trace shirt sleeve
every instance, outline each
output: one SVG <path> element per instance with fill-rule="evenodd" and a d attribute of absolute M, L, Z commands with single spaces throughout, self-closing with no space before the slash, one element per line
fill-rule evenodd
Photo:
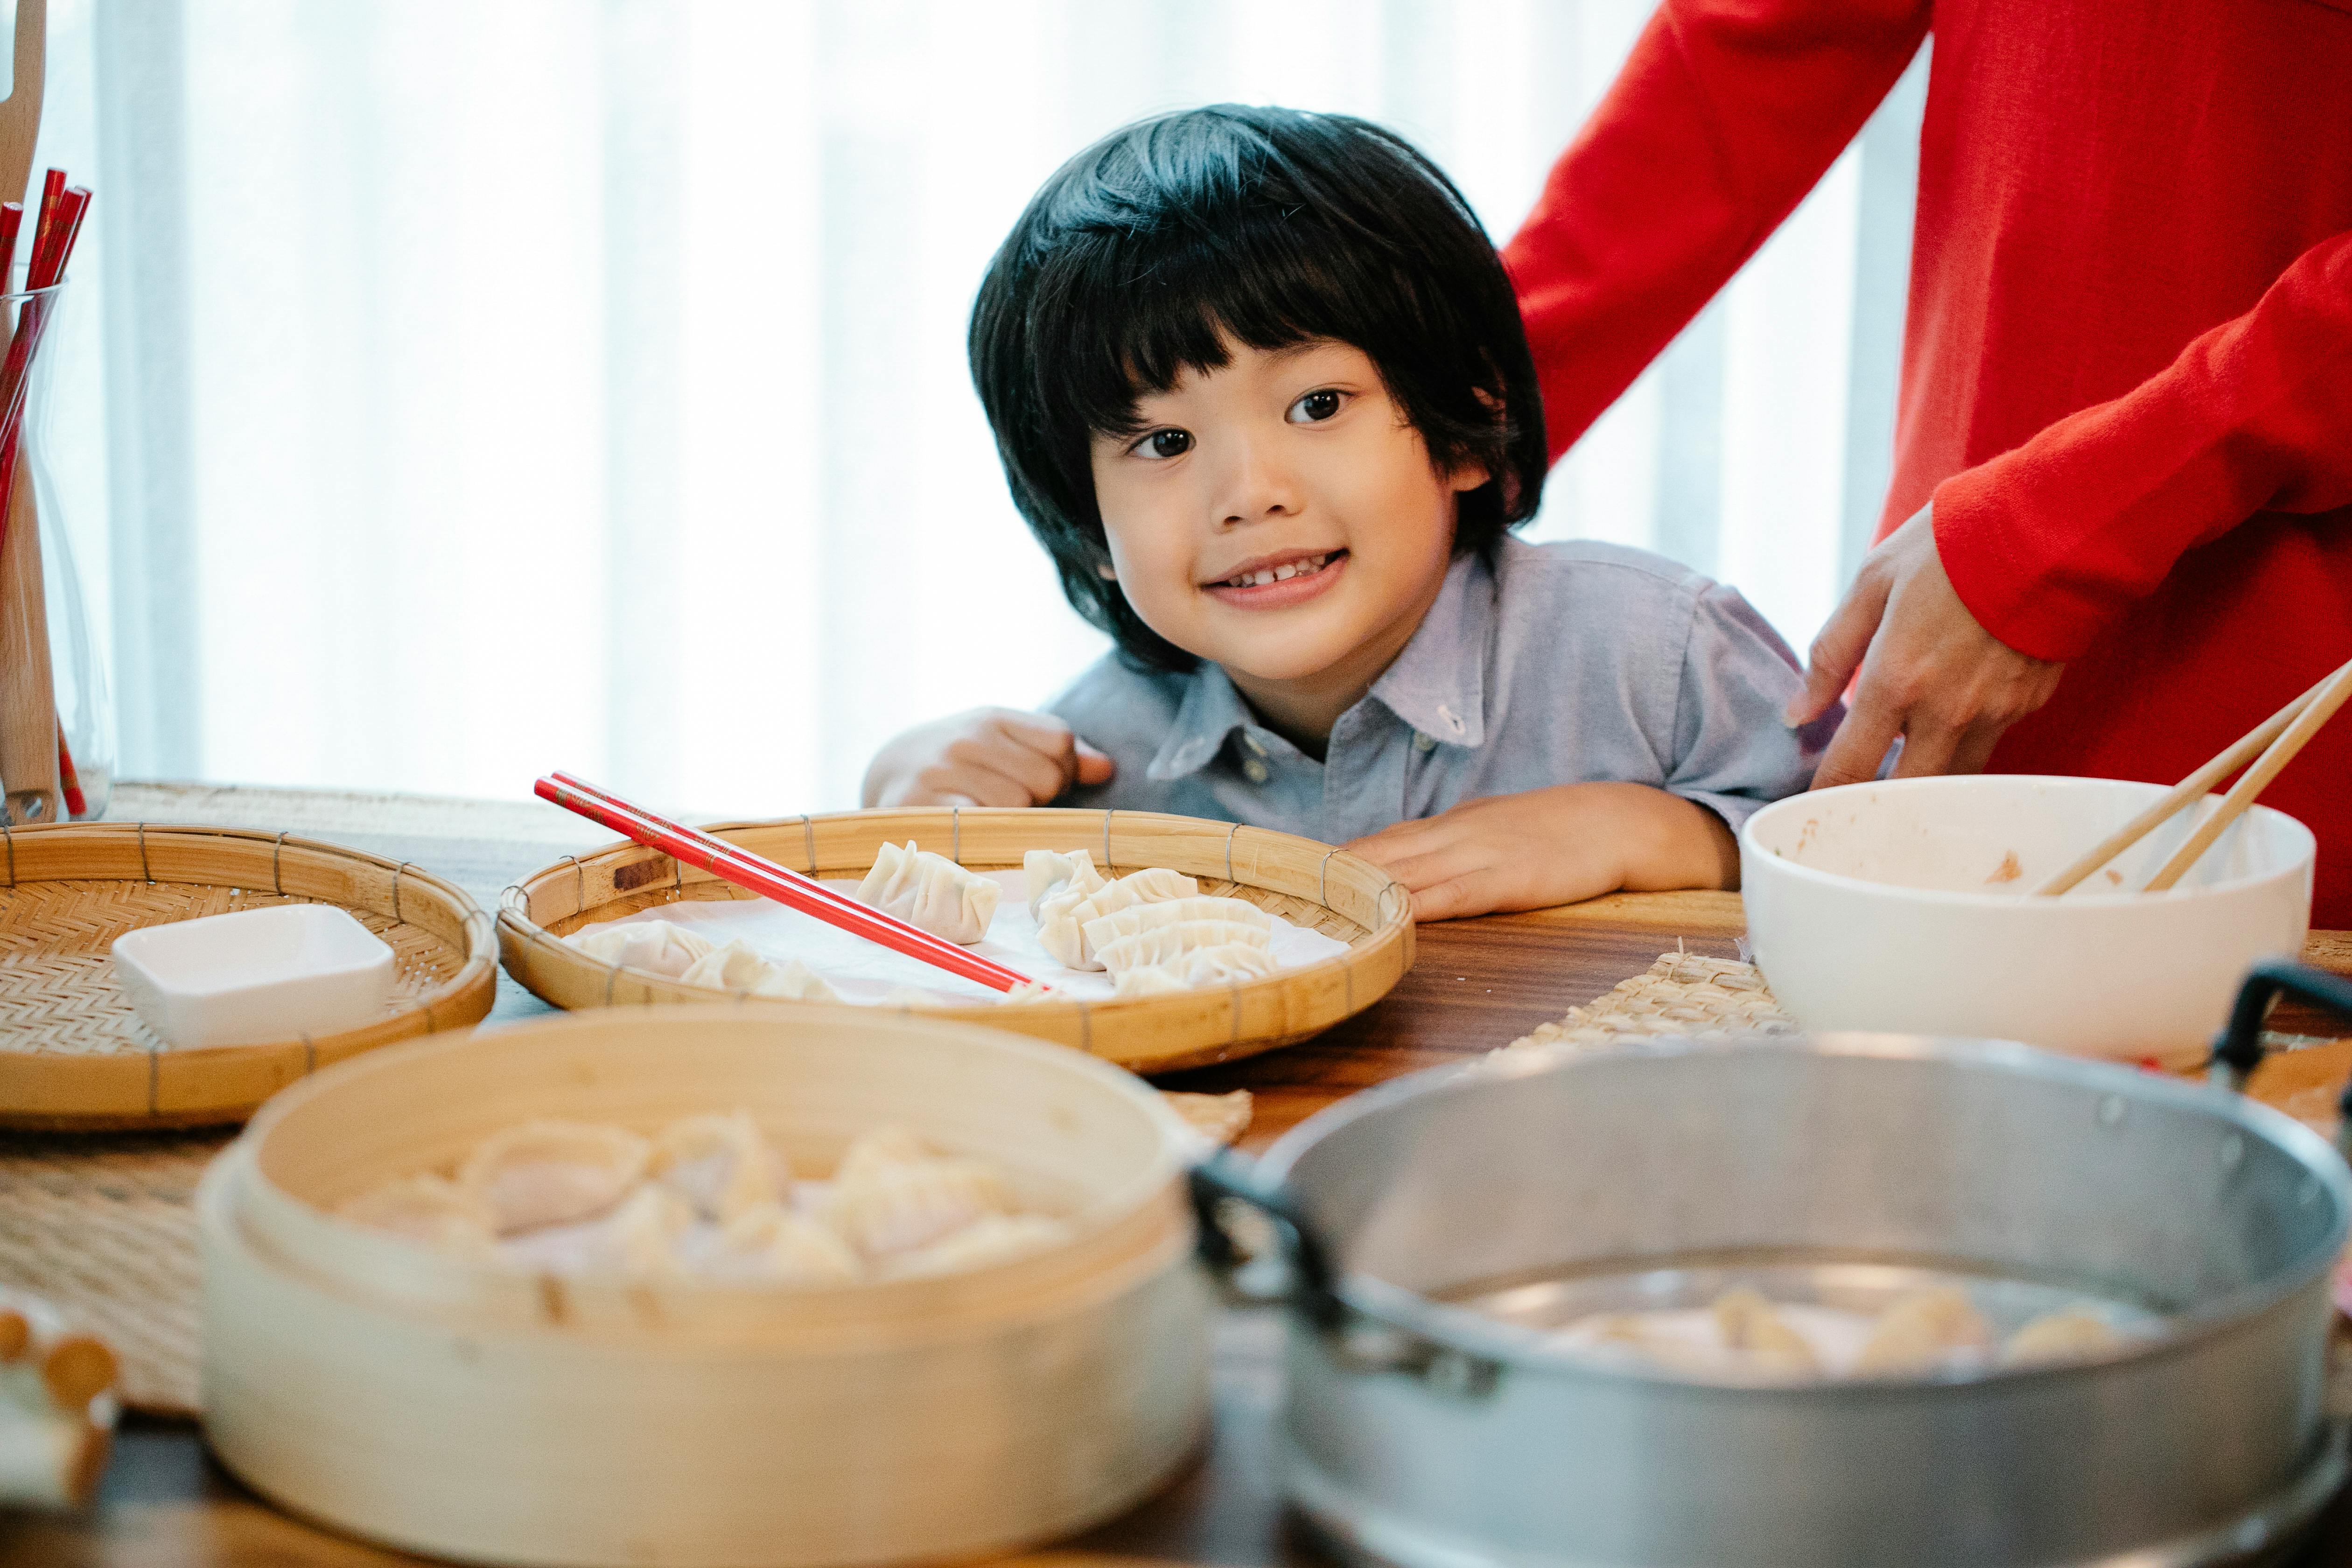
<path fill-rule="evenodd" d="M 1505 249 L 1541 382 L 1549 446 L 1556 459 L 1612 403 L 1780 224 L 1851 141 L 1906 67 L 1928 30 L 1930 0 L 1665 0 L 1650 19 L 1607 95 L 1553 169 L 1529 217 Z"/>
<path fill-rule="evenodd" d="M 2314 513 L 2352 505 L 2352 231 L 2325 240 L 2301 256 L 2246 313 L 2196 338 L 2168 368 L 2121 397 L 2068 416 L 2017 448 L 1947 479 L 1933 495 L 1933 526 L 1940 557 L 1957 592 L 1983 626 L 2008 646 L 2037 658 L 2077 658 L 2130 603 L 2153 592 L 2185 551 L 2217 538 L 2258 511 Z"/>
<path fill-rule="evenodd" d="M 1782 720 L 1783 708 L 1802 684 L 1794 655 L 1769 625 L 1735 589 L 1713 584 L 1696 597 L 1680 676 L 1674 735 L 1675 754 L 1664 789 L 1713 809 L 1737 832 L 1755 809 L 1808 787 L 1829 738 L 1844 714 L 1842 704 L 1801 729 L 1790 729 Z"/>

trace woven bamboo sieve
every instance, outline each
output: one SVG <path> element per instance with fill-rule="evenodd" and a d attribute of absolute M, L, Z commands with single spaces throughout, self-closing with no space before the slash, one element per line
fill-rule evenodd
<path fill-rule="evenodd" d="M 328 1063 L 398 1040 L 479 1022 L 496 994 L 495 947 L 489 916 L 458 888 L 420 868 L 316 840 L 236 829 L 105 822 L 0 829 L 0 1127 L 94 1131 L 210 1125 L 241 1121 L 276 1090 Z M 299 901 L 340 905 L 395 950 L 393 1008 L 380 1021 L 354 1029 L 268 1044 L 177 1050 L 164 1047 L 137 1016 L 112 971 L 110 943 L 129 930 L 191 918 Z"/>
<path fill-rule="evenodd" d="M 925 1016 L 981 1023 L 1084 1049 L 1139 1072 L 1159 1073 L 1236 1058 L 1307 1039 L 1381 999 L 1412 963 L 1414 933 L 1409 893 L 1367 861 L 1312 840 L 1245 826 L 1160 814 L 1044 808 L 956 808 L 854 812 L 715 825 L 706 830 L 793 869 L 821 876 L 863 875 L 886 842 L 914 841 L 974 869 L 1018 868 L 1028 849 L 1088 850 L 1110 876 L 1160 866 L 1198 878 L 1203 892 L 1244 898 L 1289 921 L 1348 942 L 1349 952 L 1310 966 L 1222 987 L 1140 998 L 926 1008 Z M 723 994 L 595 961 L 558 939 L 588 925 L 678 900 L 753 897 L 657 850 L 625 842 L 543 868 L 506 889 L 497 921 L 508 973 L 551 1005 L 566 1009 L 656 1003 L 709 1003 Z M 759 1002 L 748 1005 L 804 1007 L 811 1004 Z"/>

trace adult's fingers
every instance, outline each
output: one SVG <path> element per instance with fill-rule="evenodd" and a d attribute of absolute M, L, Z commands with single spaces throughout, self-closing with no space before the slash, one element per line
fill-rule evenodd
<path fill-rule="evenodd" d="M 1828 746 L 1811 787 L 1822 789 L 1874 779 L 1888 748 L 1901 731 L 1903 716 L 1864 686 Z"/>
<path fill-rule="evenodd" d="M 1863 660 L 1884 617 L 1889 590 L 1880 574 L 1865 571 L 1854 583 L 1811 646 L 1803 689 L 1788 705 L 1783 717 L 1791 727 L 1805 724 L 1827 710 L 1843 690 Z"/>
<path fill-rule="evenodd" d="M 1948 771 L 1956 773 L 1980 773 L 1986 769 L 1991 752 L 2007 726 L 2004 722 L 1979 721 L 1966 731 L 1955 750 Z"/>
<path fill-rule="evenodd" d="M 1915 708 L 1906 727 L 1903 750 L 1890 776 L 1896 778 L 1937 776 L 1956 771 L 1953 763 L 1958 748 L 1969 731 Z"/>

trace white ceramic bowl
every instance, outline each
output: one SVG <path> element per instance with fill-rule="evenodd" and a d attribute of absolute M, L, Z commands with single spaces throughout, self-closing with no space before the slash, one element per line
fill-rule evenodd
<path fill-rule="evenodd" d="M 170 1046 L 180 1048 L 259 1044 L 337 1032 L 373 1022 L 384 1013 L 395 967 L 394 950 L 341 908 L 320 903 L 268 907 L 140 928 L 116 940 L 111 949 L 117 973 L 142 1019 Z"/>
<path fill-rule="evenodd" d="M 1863 784 L 1793 796 L 1756 812 L 1740 834 L 1743 895 L 1754 958 L 1783 1007 L 1810 1029 L 1883 1031 L 2004 1038 L 2076 1054 L 2176 1065 L 2200 1058 L 2224 1020 L 2240 980 L 2255 961 L 2299 953 L 2308 926 L 2315 840 L 2306 826 L 2282 813 L 2257 805 L 2229 828 L 2172 890 L 2136 893 L 2215 803 L 2179 815 L 2075 889 L 2056 900 L 2025 895 L 2165 793 L 2159 784 L 2063 777 L 1983 774 Z"/>

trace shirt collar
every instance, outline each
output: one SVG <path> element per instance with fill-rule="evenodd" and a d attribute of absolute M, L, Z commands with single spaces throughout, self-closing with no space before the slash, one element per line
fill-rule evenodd
<path fill-rule="evenodd" d="M 1496 616 L 1496 582 L 1486 562 L 1475 552 L 1453 562 L 1439 594 L 1413 637 L 1369 692 L 1413 729 L 1442 743 L 1467 747 L 1484 744 L 1483 677 Z M 1255 724 L 1245 701 L 1219 665 L 1204 659 L 1198 664 L 1167 736 L 1147 770 L 1149 779 L 1163 782 L 1196 773 L 1216 757 L 1232 731 Z"/>
<path fill-rule="evenodd" d="M 1370 693 L 1414 730 L 1443 744 L 1474 748 L 1484 744 L 1484 673 L 1496 621 L 1498 587 L 1494 571 L 1481 553 L 1473 552 L 1453 562 L 1438 596 L 1402 651 L 1375 683 Z"/>
<path fill-rule="evenodd" d="M 1199 771 L 1219 753 L 1227 737 L 1235 730 L 1247 727 L 1254 721 L 1244 700 L 1221 668 L 1205 658 L 1198 664 L 1163 744 L 1148 767 L 1147 775 L 1153 781 L 1172 780 Z"/>

